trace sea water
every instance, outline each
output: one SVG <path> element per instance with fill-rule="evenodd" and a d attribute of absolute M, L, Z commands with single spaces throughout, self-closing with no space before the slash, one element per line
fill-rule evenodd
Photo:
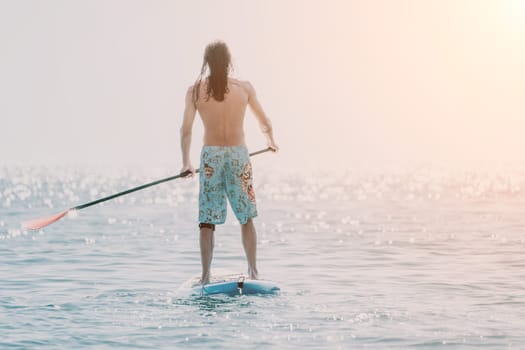
<path fill-rule="evenodd" d="M 196 222 L 198 185 L 196 180 L 177 180 L 79 211 L 42 230 L 26 232 L 19 227 L 23 221 L 54 214 L 61 210 L 172 174 L 166 169 L 45 168 L 12 166 L 0 168 L 0 349 L 153 348 L 157 349 L 194 348 L 320 349 L 499 348 L 525 349 L 525 177 L 523 169 L 494 172 L 451 172 L 423 169 L 374 173 L 276 174 L 257 169 L 255 181 L 259 215 L 255 222 L 258 232 L 258 266 L 262 277 L 278 282 L 282 293 L 272 296 L 192 297 L 178 293 L 179 286 L 200 272 L 198 233 Z M 230 212 L 226 223 L 217 228 L 213 267 L 233 271 L 247 271 L 238 226 Z"/>

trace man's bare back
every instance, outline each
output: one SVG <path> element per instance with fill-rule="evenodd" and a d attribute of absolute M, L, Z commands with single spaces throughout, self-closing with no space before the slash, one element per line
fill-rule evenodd
<path fill-rule="evenodd" d="M 206 100 L 206 98 L 200 98 L 196 103 L 196 107 L 202 119 L 204 126 L 204 145 L 229 146 L 241 145 L 245 143 L 244 136 L 243 125 L 246 108 L 250 100 L 250 88 L 247 82 L 243 82 L 230 78 L 228 81 L 228 92 L 225 96 L 224 101 L 218 102 L 212 97 Z M 206 82 L 200 85 L 200 96 L 205 96 L 206 90 Z"/>

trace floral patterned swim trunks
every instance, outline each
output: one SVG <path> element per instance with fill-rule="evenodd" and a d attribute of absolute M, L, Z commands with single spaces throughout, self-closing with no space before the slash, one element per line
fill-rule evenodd
<path fill-rule="evenodd" d="M 249 219 L 257 216 L 252 174 L 252 168 L 246 146 L 204 146 L 201 151 L 199 199 L 199 223 L 220 224 L 225 223 L 227 211 L 226 196 L 235 215 L 241 224 L 245 224 Z"/>

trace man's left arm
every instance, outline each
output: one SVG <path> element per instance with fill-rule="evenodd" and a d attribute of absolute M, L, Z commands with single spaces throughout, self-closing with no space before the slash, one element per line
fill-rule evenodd
<path fill-rule="evenodd" d="M 192 128 L 196 113 L 196 107 L 193 98 L 193 87 L 190 87 L 186 93 L 185 102 L 185 108 L 183 116 L 183 120 L 182 125 L 180 131 L 181 142 L 182 158 L 183 166 L 181 170 L 181 173 L 188 170 L 191 171 L 192 175 L 195 173 L 195 169 L 193 167 L 191 163 L 190 156 L 190 151 L 192 135 Z"/>

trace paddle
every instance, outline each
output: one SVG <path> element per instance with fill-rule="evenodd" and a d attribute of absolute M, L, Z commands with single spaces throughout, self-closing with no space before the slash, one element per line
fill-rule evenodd
<path fill-rule="evenodd" d="M 23 223 L 23 228 L 30 230 L 37 230 L 47 226 L 59 220 L 72 211 L 79 210 L 104 202 L 121 196 L 147 188 L 153 186 L 179 178 L 187 176 L 190 172 L 186 171 L 177 175 L 176 175 L 161 179 L 142 185 L 96 200 L 70 208 L 62 212 L 55 215 L 34 220 Z M 254 152 L 249 154 L 250 157 L 273 150 L 272 148 L 268 147 L 268 148 Z M 199 173 L 199 168 L 195 170 Z"/>

